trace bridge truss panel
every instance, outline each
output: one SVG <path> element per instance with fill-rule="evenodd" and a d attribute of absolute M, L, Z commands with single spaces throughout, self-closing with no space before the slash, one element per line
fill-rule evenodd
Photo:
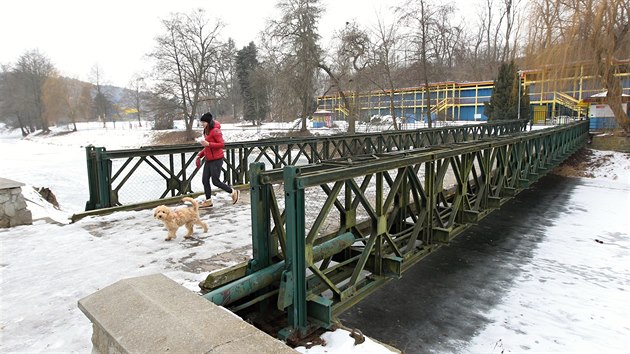
<path fill-rule="evenodd" d="M 403 272 L 505 203 L 536 181 L 586 143 L 588 139 L 588 121 L 584 121 L 537 132 L 407 150 L 359 156 L 348 159 L 334 159 L 307 166 L 288 166 L 280 170 L 267 170 L 261 163 L 252 170 L 252 204 L 258 212 L 252 214 L 254 258 L 250 261 L 249 272 L 253 280 L 259 272 L 266 275 L 273 274 L 268 282 L 263 282 L 249 294 L 236 295 L 237 291 L 228 284 L 208 294 L 207 298 L 238 312 L 264 301 L 269 301 L 288 315 L 287 335 L 299 335 L 314 326 L 329 327 L 334 317 L 388 281 L 402 277 Z"/>
<path fill-rule="evenodd" d="M 268 139 L 255 141 L 230 143 L 226 144 L 223 168 L 223 180 L 231 185 L 241 185 L 249 183 L 249 166 L 253 163 L 262 163 L 269 169 L 292 165 L 299 166 L 337 158 L 345 158 L 365 154 L 373 154 L 412 149 L 426 146 L 474 140 L 490 136 L 496 136 L 523 131 L 528 123 L 522 120 L 472 125 L 361 134 L 345 134 L 329 136 L 297 139 Z M 202 190 L 200 179 L 196 177 L 199 172 L 193 162 L 200 148 L 198 144 L 182 145 L 106 151 L 104 147 L 86 147 L 86 156 L 90 194 L 90 199 L 86 204 L 86 210 L 91 210 L 140 203 L 191 194 Z"/>

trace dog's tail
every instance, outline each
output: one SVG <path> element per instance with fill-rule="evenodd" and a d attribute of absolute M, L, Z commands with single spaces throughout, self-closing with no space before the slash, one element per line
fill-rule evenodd
<path fill-rule="evenodd" d="M 181 199 L 183 200 L 181 201 L 186 202 L 190 202 L 195 210 L 198 211 L 199 207 L 199 206 L 198 202 L 194 199 L 189 197 L 185 197 Z"/>

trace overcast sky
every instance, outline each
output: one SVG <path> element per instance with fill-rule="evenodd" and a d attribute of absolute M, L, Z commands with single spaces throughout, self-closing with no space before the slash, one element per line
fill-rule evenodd
<path fill-rule="evenodd" d="M 204 8 L 210 17 L 221 19 L 226 25 L 223 31 L 224 39 L 233 38 L 239 49 L 251 41 L 258 42 L 257 35 L 264 27 L 266 18 L 275 18 L 277 0 L 222 1 L 196 0 L 112 0 L 104 1 L 82 0 L 11 0 L 3 3 L 3 18 L 0 22 L 0 64 L 14 63 L 19 56 L 32 49 L 38 49 L 50 59 L 62 75 L 88 81 L 92 67 L 98 63 L 105 83 L 126 87 L 134 74 L 147 70 L 151 67 L 143 56 L 153 48 L 155 36 L 163 32 L 160 21 L 169 17 L 169 13 L 186 12 L 198 8 Z M 323 38 L 322 45 L 328 43 L 333 31 L 342 27 L 346 22 L 356 18 L 360 23 L 367 24 L 375 22 L 377 12 L 385 16 L 390 13 L 389 7 L 401 1 L 363 0 L 320 0 L 327 10 L 320 22 L 320 33 Z M 452 1 L 462 5 L 466 0 Z"/>
<path fill-rule="evenodd" d="M 48 57 L 63 75 L 87 81 L 92 67 L 98 63 L 107 82 L 124 87 L 136 72 L 149 69 L 143 56 L 153 48 L 155 36 L 163 31 L 160 21 L 175 12 L 188 12 L 193 9 L 203 8 L 211 18 L 220 18 L 226 25 L 222 35 L 226 38 L 231 36 L 239 49 L 251 41 L 258 42 L 256 36 L 264 28 L 265 20 L 274 16 L 276 0 L 235 1 L 169 0 L 113 0 L 103 1 L 81 0 L 20 0 L 3 3 L 3 18 L 0 22 L 0 64 L 14 63 L 19 56 L 32 49 L 37 49 Z M 383 14 L 388 11 L 382 0 L 321 0 L 328 10 L 320 22 L 322 36 L 329 36 L 332 28 L 340 28 L 346 21 L 356 17 L 376 18 L 375 11 L 384 7 Z"/>
<path fill-rule="evenodd" d="M 198 283 L 206 278 L 208 268 L 225 267 L 251 258 L 251 213 L 246 192 L 237 205 L 232 205 L 228 193 L 216 193 L 214 210 L 205 212 L 203 218 L 211 224 L 212 232 L 203 234 L 196 227 L 195 240 L 183 241 L 184 228 L 179 230 L 177 240 L 164 242 L 165 228 L 153 218 L 151 210 L 117 212 L 109 215 L 88 217 L 68 225 L 69 215 L 82 210 L 89 196 L 84 147 L 87 142 L 108 150 L 152 145 L 154 132 L 145 124 L 140 128 L 128 129 L 125 124 L 109 125 L 105 130 L 99 122 L 78 123 L 78 131 L 68 135 L 66 126 L 51 127 L 53 135 L 33 134 L 24 140 L 17 129 L 8 133 L 0 122 L 0 158 L 3 177 L 25 183 L 22 189 L 35 220 L 34 225 L 0 229 L 0 353 L 90 353 L 92 328 L 89 319 L 77 308 L 77 301 L 123 278 L 162 273 L 192 291 L 199 291 Z M 625 153 L 592 150 L 594 156 L 586 172 L 596 178 L 580 178 L 578 182 L 568 182 L 532 208 L 538 213 L 529 213 L 524 221 L 513 221 L 515 229 L 524 231 L 519 240 L 509 240 L 505 235 L 473 241 L 475 234 L 461 235 L 450 247 L 429 258 L 464 247 L 473 247 L 469 253 L 484 257 L 441 258 L 441 266 L 449 268 L 436 281 L 436 291 L 428 295 L 440 294 L 440 298 L 416 298 L 419 307 L 428 306 L 438 314 L 431 318 L 418 317 L 422 312 L 411 312 L 408 318 L 437 331 L 436 339 L 422 343 L 426 353 L 581 353 L 627 353 L 630 345 L 630 271 L 628 264 L 630 245 L 630 160 Z M 268 122 L 262 130 L 225 129 L 227 141 L 253 140 L 266 137 L 280 124 Z M 310 353 L 377 353 L 364 345 L 354 348 L 352 340 L 340 346 L 326 337 L 327 348 L 314 347 Z M 391 314 L 384 314 L 382 319 L 401 332 L 427 339 L 426 333 L 416 333 L 404 327 L 410 322 Z M 63 210 L 57 210 L 38 196 L 31 186 L 45 186 L 53 191 Z M 463 279 L 472 274 L 482 274 L 487 283 L 472 278 L 464 284 L 453 285 L 453 279 Z M 160 186 L 161 177 L 142 179 L 143 189 L 150 185 Z M 391 283 L 416 281 L 410 271 Z M 511 203 L 532 203 L 532 196 L 521 201 L 524 192 Z M 315 129 L 313 134 L 328 134 L 335 130 Z M 458 320 L 470 322 L 451 332 Z M 200 177 L 195 177 L 193 189 L 200 190 Z M 507 259 L 503 258 L 510 249 L 518 256 Z M 356 306 L 369 310 L 370 305 L 362 303 Z M 427 267 L 424 260 L 413 267 Z M 177 121 L 178 129 L 183 129 L 183 121 Z M 369 322 L 358 328 L 365 332 Z M 133 177 L 125 186 L 133 185 Z"/>

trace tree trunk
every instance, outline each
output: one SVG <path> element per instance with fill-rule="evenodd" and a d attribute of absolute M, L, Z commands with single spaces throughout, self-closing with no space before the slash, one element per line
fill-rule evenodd
<path fill-rule="evenodd" d="M 185 115 L 185 119 L 186 135 L 186 140 L 189 141 L 193 141 L 195 138 L 192 128 L 192 124 L 194 120 L 194 117 L 192 116 L 189 117 L 186 113 Z"/>
<path fill-rule="evenodd" d="M 609 106 L 614 115 L 615 120 L 620 128 L 627 134 L 630 133 L 630 121 L 628 116 L 622 108 L 622 90 L 620 84 L 619 79 L 614 76 L 614 71 L 608 69 L 604 77 L 605 82 L 604 83 L 607 90 L 606 100 Z"/>
<path fill-rule="evenodd" d="M 349 114 L 347 115 L 348 121 L 348 128 L 347 133 L 354 134 L 356 131 L 356 116 L 354 107 L 350 103 L 347 97 L 341 87 L 338 79 L 326 65 L 319 63 L 318 67 L 324 70 L 329 76 L 333 81 L 337 87 L 345 108 Z"/>
<path fill-rule="evenodd" d="M 425 91 L 426 113 L 428 125 L 428 128 L 432 128 L 431 111 L 430 89 L 429 86 L 428 81 L 425 77 Z"/>
<path fill-rule="evenodd" d="M 307 131 L 307 126 L 308 110 L 308 106 L 309 98 L 305 95 L 303 98 L 302 103 L 303 105 L 302 110 L 302 114 L 301 127 L 300 131 L 303 132 Z"/>
<path fill-rule="evenodd" d="M 17 117 L 21 132 L 22 136 L 25 137 L 29 134 L 28 133 L 23 124 L 22 119 L 21 119 L 19 114 L 17 114 Z"/>
<path fill-rule="evenodd" d="M 390 105 L 390 113 L 392 117 L 394 130 L 399 130 L 399 126 L 397 122 L 396 111 L 395 113 L 394 97 L 394 93 L 393 89 L 391 90 L 390 91 L 389 97 Z"/>
<path fill-rule="evenodd" d="M 300 132 L 304 132 L 307 131 L 306 116 L 303 116 L 301 119 L 301 125 Z"/>

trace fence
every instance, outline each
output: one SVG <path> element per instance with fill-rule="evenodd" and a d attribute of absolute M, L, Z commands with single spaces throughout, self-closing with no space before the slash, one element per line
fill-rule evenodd
<path fill-rule="evenodd" d="M 253 254 L 244 277 L 212 289 L 204 297 L 235 312 L 284 310 L 288 317 L 288 327 L 280 333 L 281 337 L 302 336 L 313 327 L 330 327 L 334 317 L 392 279 L 399 278 L 405 270 L 499 207 L 546 174 L 588 141 L 588 121 L 579 121 L 563 126 L 522 134 L 379 154 L 356 156 L 351 160 L 339 159 L 306 166 L 292 166 L 266 171 L 264 164 L 254 164 L 251 173 L 252 236 Z"/>
<path fill-rule="evenodd" d="M 323 137 L 271 139 L 243 142 L 227 143 L 225 147 L 225 155 L 223 167 L 223 179 L 230 185 L 240 185 L 249 183 L 249 164 L 261 161 L 268 168 L 278 168 L 290 165 L 298 166 L 338 158 L 347 158 L 358 155 L 390 152 L 464 141 L 471 141 L 487 137 L 494 137 L 526 130 L 527 121 L 521 120 L 403 131 L 392 131 L 356 134 L 342 134 Z M 193 193 L 203 189 L 199 178 L 195 179 L 198 171 L 194 164 L 195 155 L 201 148 L 195 143 L 170 146 L 159 146 L 107 151 L 105 147 L 86 146 L 86 159 L 88 174 L 90 198 L 86 205 L 86 211 L 97 209 L 144 202 Z"/>

